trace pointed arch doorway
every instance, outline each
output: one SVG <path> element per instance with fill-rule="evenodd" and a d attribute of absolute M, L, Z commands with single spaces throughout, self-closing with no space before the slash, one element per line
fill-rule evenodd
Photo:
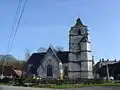
<path fill-rule="evenodd" d="M 47 77 L 53 77 L 53 69 L 52 65 L 48 65 L 47 68 Z"/>

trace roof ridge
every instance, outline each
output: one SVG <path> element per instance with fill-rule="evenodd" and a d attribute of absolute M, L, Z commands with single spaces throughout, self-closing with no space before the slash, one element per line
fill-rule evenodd
<path fill-rule="evenodd" d="M 56 53 L 53 48 L 53 46 L 48 47 L 51 48 L 52 51 L 56 57 L 59 61 L 60 63 L 61 61 L 58 57 Z"/>

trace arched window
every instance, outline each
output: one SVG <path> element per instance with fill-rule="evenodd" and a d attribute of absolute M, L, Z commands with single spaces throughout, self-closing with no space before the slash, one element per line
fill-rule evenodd
<path fill-rule="evenodd" d="M 47 67 L 47 77 L 52 77 L 53 76 L 53 72 L 52 67 L 53 66 L 49 65 Z"/>
<path fill-rule="evenodd" d="M 81 31 L 82 30 L 78 29 L 78 35 L 81 35 Z"/>

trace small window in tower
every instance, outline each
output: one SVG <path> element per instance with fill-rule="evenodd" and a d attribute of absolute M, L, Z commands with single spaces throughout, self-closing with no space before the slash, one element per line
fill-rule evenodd
<path fill-rule="evenodd" d="M 81 31 L 82 30 L 78 29 L 78 35 L 81 35 Z"/>

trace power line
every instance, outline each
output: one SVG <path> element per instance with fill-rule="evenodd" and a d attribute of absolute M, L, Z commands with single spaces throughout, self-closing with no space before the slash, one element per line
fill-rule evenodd
<path fill-rule="evenodd" d="M 8 44 L 6 50 L 7 54 L 9 50 L 10 41 L 12 36 L 13 30 L 14 32 L 14 27 L 17 21 L 17 17 L 19 13 L 22 0 L 19 0 L 18 4 L 15 15 L 13 23 L 12 28 L 10 35 L 8 39 Z M 3 78 L 4 69 L 4 65 L 6 60 L 6 56 L 7 55 L 3 56 L 2 60 L 3 58 L 3 64 L 2 69 L 1 78 Z"/>
<path fill-rule="evenodd" d="M 9 49 L 10 41 L 12 37 L 12 34 L 14 30 L 15 25 L 17 21 L 17 17 L 20 11 L 20 8 L 22 7 L 20 7 L 22 0 L 19 0 L 17 9 L 16 10 L 16 11 L 13 23 L 11 32 L 9 38 L 7 48 L 6 52 L 7 51 L 8 53 Z"/>
<path fill-rule="evenodd" d="M 18 28 L 20 24 L 21 19 L 25 8 L 27 1 L 28 0 L 24 0 L 24 2 L 22 10 L 19 18 L 18 21 L 15 31 L 11 44 L 11 48 L 12 48 L 14 40 L 16 36 L 18 29 Z"/>
<path fill-rule="evenodd" d="M 17 8 L 16 13 L 13 24 L 11 33 L 9 38 L 8 45 L 7 50 L 8 48 L 7 52 L 8 51 L 10 47 L 9 48 L 10 43 L 10 39 L 11 39 L 14 28 L 14 26 L 16 23 L 17 18 L 17 14 L 19 14 L 20 4 L 21 6 L 21 0 L 19 0 L 19 3 Z M 20 16 L 18 19 L 17 27 L 15 28 L 15 32 L 12 40 L 11 47 L 12 47 L 14 39 L 15 39 L 16 34 L 18 30 L 18 29 L 21 19 L 22 16 L 27 2 L 27 0 L 25 0 L 23 6 Z M 4 59 L 5 57 L 4 55 L 3 60 L 3 64 L 2 71 L 1 78 L 3 78 L 4 68 L 4 64 L 6 60 Z"/>

